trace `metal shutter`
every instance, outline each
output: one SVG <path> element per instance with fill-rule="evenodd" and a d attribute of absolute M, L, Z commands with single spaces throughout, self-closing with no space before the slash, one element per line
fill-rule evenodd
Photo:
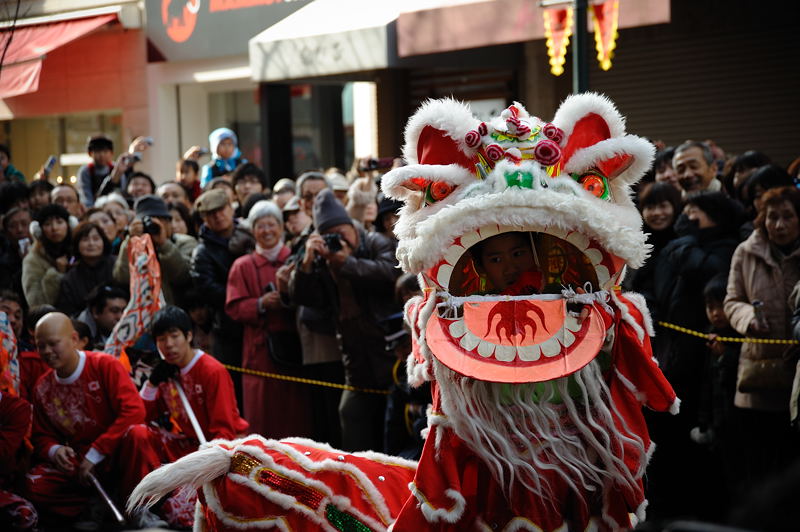
<path fill-rule="evenodd" d="M 736 27 L 723 22 L 715 26 L 716 34 L 710 33 L 707 27 L 697 22 L 684 24 L 674 18 L 670 25 L 621 30 L 612 70 L 602 72 L 591 54 L 590 87 L 611 97 L 628 120 L 628 131 L 674 146 L 687 139 L 701 140 L 712 139 L 729 154 L 739 154 L 749 149 L 761 150 L 784 167 L 800 154 L 800 49 L 795 28 L 767 30 L 763 24 L 750 24 L 759 28 Z M 727 26 L 727 32 L 718 31 Z"/>

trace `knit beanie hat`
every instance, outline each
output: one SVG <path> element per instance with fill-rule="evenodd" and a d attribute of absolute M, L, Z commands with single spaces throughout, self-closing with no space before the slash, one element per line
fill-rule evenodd
<path fill-rule="evenodd" d="M 221 141 L 229 138 L 233 140 L 234 146 L 238 147 L 238 139 L 236 133 L 230 129 L 222 127 L 212 131 L 209 137 L 209 143 L 211 155 L 215 159 L 219 157 L 217 154 L 217 149 Z"/>
<path fill-rule="evenodd" d="M 249 212 L 245 225 L 252 231 L 255 224 L 259 219 L 268 216 L 273 217 L 279 224 L 283 225 L 283 216 L 281 211 L 274 202 L 267 200 L 260 200 L 253 205 Z"/>
<path fill-rule="evenodd" d="M 323 233 L 327 230 L 335 226 L 343 224 L 353 224 L 344 207 L 336 198 L 331 189 L 324 189 L 318 193 L 315 199 L 313 207 L 313 213 L 314 225 L 319 233 Z"/>

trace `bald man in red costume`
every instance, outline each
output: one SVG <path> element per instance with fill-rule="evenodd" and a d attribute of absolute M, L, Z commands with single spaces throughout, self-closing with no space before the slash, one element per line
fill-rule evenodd
<path fill-rule="evenodd" d="M 138 480 L 129 469 L 131 457 L 122 455 L 119 444 L 124 439 L 134 447 L 146 437 L 146 431 L 129 429 L 145 420 L 145 408 L 130 377 L 117 359 L 104 353 L 80 351 L 76 348 L 78 337 L 69 318 L 62 313 L 52 312 L 40 319 L 36 326 L 35 339 L 39 354 L 51 369 L 38 380 L 33 393 L 34 412 L 32 438 L 35 454 L 41 462 L 29 471 L 26 485 L 28 498 L 49 518 L 75 519 L 82 513 L 92 493 L 89 475 L 94 473 L 108 487 L 120 485 L 123 497 L 133 488 Z M 152 524 L 143 521 L 136 516 L 140 524 Z"/>

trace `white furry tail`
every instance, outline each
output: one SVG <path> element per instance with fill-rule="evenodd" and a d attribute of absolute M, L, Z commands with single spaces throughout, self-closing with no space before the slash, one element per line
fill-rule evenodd
<path fill-rule="evenodd" d="M 129 515 L 140 508 L 149 508 L 163 497 L 179 487 L 190 488 L 195 488 L 227 473 L 229 469 L 231 454 L 220 446 L 212 445 L 206 448 L 196 451 L 170 464 L 165 465 L 151 472 L 138 484 L 129 497 L 126 508 Z"/>

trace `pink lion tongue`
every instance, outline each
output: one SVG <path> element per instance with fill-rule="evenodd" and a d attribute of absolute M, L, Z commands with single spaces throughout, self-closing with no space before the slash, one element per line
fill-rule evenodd
<path fill-rule="evenodd" d="M 591 305 L 589 315 L 579 326 L 573 316 L 568 316 L 565 301 L 521 300 L 517 301 L 468 302 L 463 305 L 463 317 L 456 319 L 441 318 L 435 311 L 427 323 L 426 340 L 435 357 L 446 366 L 459 374 L 485 381 L 510 383 L 541 382 L 570 375 L 588 364 L 599 352 L 605 338 L 604 321 L 600 311 Z"/>

